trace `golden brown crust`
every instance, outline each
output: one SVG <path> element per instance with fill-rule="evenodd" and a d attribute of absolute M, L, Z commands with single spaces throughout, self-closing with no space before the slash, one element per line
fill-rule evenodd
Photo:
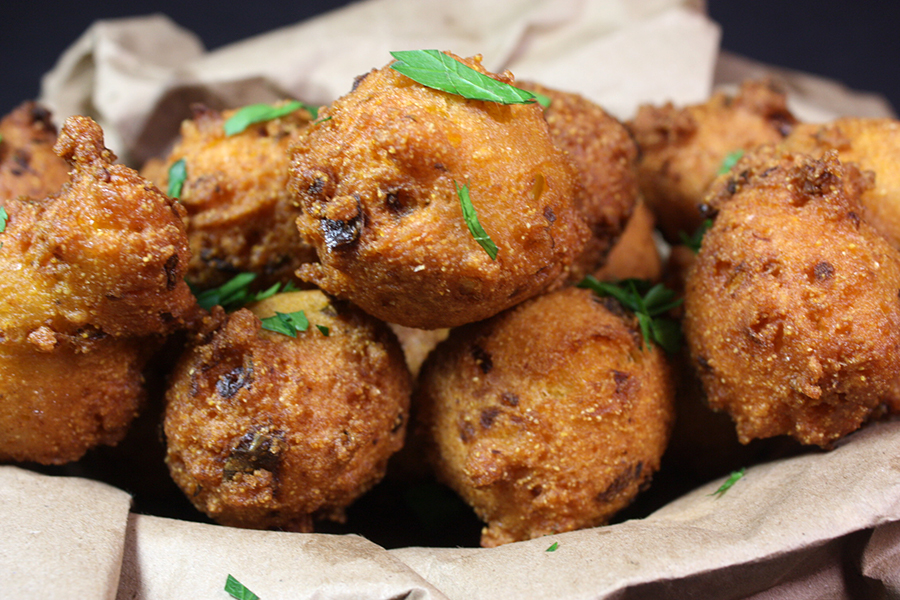
<path fill-rule="evenodd" d="M 20 105 L 0 121 L 0 202 L 21 196 L 37 199 L 42 199 L 58 191 L 68 179 L 69 164 L 54 153 L 53 148 L 56 141 L 57 133 L 47 110 L 35 102 L 27 101 Z"/>
<path fill-rule="evenodd" d="M 103 147 L 103 134 L 98 125 L 86 117 L 71 117 L 65 122 L 56 145 L 57 154 L 73 163 L 72 176 L 58 194 L 41 201 L 14 199 L 4 203 L 9 216 L 0 251 L 0 332 L 7 341 L 20 342 L 42 327 L 54 335 L 87 338 L 106 335 L 139 336 L 166 334 L 181 326 L 195 311 L 195 301 L 182 277 L 189 256 L 180 207 L 130 169 L 113 163 L 114 155 Z"/>
<path fill-rule="evenodd" d="M 837 151 L 840 161 L 855 163 L 861 170 L 874 172 L 874 186 L 862 193 L 863 216 L 896 247 L 900 247 L 900 121 L 893 119 L 868 119 L 847 117 L 824 124 L 802 124 L 796 127 L 784 141 L 782 146 L 788 151 L 801 152 L 820 159 L 829 150 Z"/>
<path fill-rule="evenodd" d="M 192 253 L 186 277 L 191 284 L 203 289 L 219 286 L 239 272 L 252 272 L 258 275 L 255 285 L 262 289 L 278 282 L 295 281 L 294 272 L 302 264 L 316 260 L 315 250 L 299 234 L 295 222 L 300 210 L 288 188 L 290 156 L 288 150 L 299 131 L 306 127 L 310 119 L 309 113 L 301 109 L 283 117 L 252 125 L 242 132 L 226 137 L 224 123 L 238 111 L 230 110 L 220 112 L 198 105 L 194 109 L 194 119 L 182 122 L 180 140 L 164 163 L 152 162 L 142 172 L 166 190 L 168 183 L 168 169 L 179 160 L 184 159 L 187 175 L 179 200 L 188 213 L 186 221 Z"/>
<path fill-rule="evenodd" d="M 304 211 L 298 222 L 301 232 L 316 245 L 321 263 L 302 266 L 299 276 L 389 322 L 426 329 L 444 328 L 482 319 L 566 280 L 569 269 L 590 234 L 576 208 L 581 191 L 573 165 L 552 142 L 538 105 L 503 105 L 473 100 L 427 88 L 387 67 L 367 74 L 352 91 L 323 111 L 323 118 L 306 130 L 293 150 L 292 187 Z M 481 224 L 500 250 L 495 261 L 479 246 L 465 224 L 456 188 L 467 185 Z M 484 71 L 477 59 L 465 63 Z M 512 79 L 506 74 L 493 76 L 506 82 Z"/>
<path fill-rule="evenodd" d="M 673 420 L 673 386 L 670 370 L 659 348 L 646 352 L 632 320 L 611 312 L 589 290 L 570 288 L 532 299 L 489 320 L 459 328 L 429 356 L 421 372 L 415 397 L 422 429 L 433 441 L 436 472 L 474 508 L 487 525 L 482 534 L 482 545 L 491 546 L 604 523 L 617 511 L 629 503 L 659 466 Z"/>
<path fill-rule="evenodd" d="M 246 308 L 227 316 L 215 310 L 193 346 L 182 356 L 171 377 L 165 417 L 165 433 L 168 445 L 167 462 L 173 477 L 196 507 L 225 525 L 311 531 L 313 517 L 340 518 L 343 509 L 383 477 L 388 458 L 401 447 L 408 418 L 410 378 L 397 340 L 386 326 L 344 303 L 335 303 L 317 290 L 278 295 L 252 308 L 261 316 L 304 310 L 312 326 L 294 338 L 260 329 L 260 319 Z M 327 337 L 315 325 L 327 326 Z"/>
<path fill-rule="evenodd" d="M 98 445 L 114 445 L 123 437 L 146 397 L 141 370 L 154 346 L 152 342 L 137 343 L 127 339 L 106 338 L 94 341 L 88 351 L 76 344 L 63 343 L 47 348 L 28 343 L 0 343 L 0 461 L 32 461 L 45 464 L 61 464 L 77 460 L 89 449 Z"/>
<path fill-rule="evenodd" d="M 741 441 L 787 433 L 803 443 L 825 446 L 857 428 L 885 403 L 897 404 L 898 376 L 896 365 L 900 357 L 900 254 L 861 218 L 860 194 L 872 183 L 853 166 L 841 164 L 832 152 L 820 159 L 763 148 L 741 160 L 731 173 L 717 179 L 707 200 L 717 215 L 688 274 L 684 328 L 711 407 L 731 413 Z"/>
<path fill-rule="evenodd" d="M 670 243 L 679 243 L 681 233 L 692 235 L 701 224 L 704 216 L 697 210 L 707 188 L 712 182 L 726 157 L 733 152 L 750 150 L 760 145 L 782 141 L 796 121 L 786 107 L 786 96 L 766 82 L 746 81 L 734 97 L 721 93 L 714 94 L 706 103 L 676 109 L 671 103 L 658 107 L 647 105 L 641 106 L 633 120 L 628 123 L 640 148 L 641 156 L 638 169 L 640 189 L 645 199 L 656 215 L 657 225 Z"/>
<path fill-rule="evenodd" d="M 577 94 L 556 90 L 531 82 L 519 82 L 516 86 L 547 96 L 552 102 L 543 111 L 554 143 L 566 152 L 578 170 L 585 191 L 579 206 L 592 233 L 591 238 L 573 270 L 572 281 L 578 281 L 601 264 L 624 229 L 635 206 L 638 194 L 637 171 L 637 145 L 624 125 L 596 104 Z"/>

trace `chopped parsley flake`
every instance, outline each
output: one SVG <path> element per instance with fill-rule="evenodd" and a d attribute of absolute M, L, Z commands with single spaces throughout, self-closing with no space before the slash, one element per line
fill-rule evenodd
<path fill-rule="evenodd" d="M 466 65 L 452 57 L 438 50 L 430 49 L 391 52 L 392 57 L 397 61 L 391 64 L 392 69 L 427 87 L 458 95 L 468 99 L 496 102 L 503 104 L 524 104 L 537 102 L 546 108 L 542 99 L 549 104 L 549 99 L 497 80 Z"/>
<path fill-rule="evenodd" d="M 665 313 L 681 304 L 683 299 L 675 297 L 675 292 L 667 288 L 662 284 L 653 284 L 649 281 L 637 279 L 625 279 L 614 283 L 600 281 L 589 275 L 579 283 L 578 287 L 590 289 L 597 294 L 603 296 L 611 296 L 637 317 L 645 343 L 649 349 L 650 343 L 656 343 L 670 354 L 677 352 L 681 342 L 681 331 L 677 321 L 661 316 Z"/>
<path fill-rule="evenodd" d="M 167 193 L 170 198 L 180 199 L 183 187 L 187 177 L 186 166 L 186 160 L 182 158 L 171 165 L 168 171 L 168 189 Z"/>
<path fill-rule="evenodd" d="M 495 243 L 491 239 L 482 226 L 479 221 L 477 213 L 472 203 L 467 184 L 460 187 L 454 180 L 454 184 L 461 206 L 464 219 L 471 234 L 475 240 L 485 251 L 490 256 L 491 260 L 496 260 L 498 253 L 498 249 Z"/>
<path fill-rule="evenodd" d="M 314 121 L 318 116 L 318 109 L 295 100 L 281 105 L 274 105 L 262 103 L 244 106 L 232 115 L 224 124 L 224 129 L 227 136 L 236 135 L 246 130 L 250 125 L 280 118 L 300 109 L 306 109 L 311 115 Z"/>
<path fill-rule="evenodd" d="M 722 497 L 734 484 L 744 476 L 746 468 L 743 468 L 738 471 L 732 472 L 725 482 L 714 492 L 708 495 L 715 496 L 717 499 Z"/>
<path fill-rule="evenodd" d="M 224 590 L 235 599 L 240 600 L 259 600 L 259 596 L 255 594 L 230 574 L 227 577 Z"/>

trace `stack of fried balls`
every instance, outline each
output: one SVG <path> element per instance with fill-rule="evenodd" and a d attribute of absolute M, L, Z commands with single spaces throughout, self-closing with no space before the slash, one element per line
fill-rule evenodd
<path fill-rule="evenodd" d="M 0 121 L 0 461 L 60 465 L 121 441 L 137 416 L 157 402 L 169 475 L 197 510 L 225 526 L 311 532 L 321 520 L 341 520 L 349 506 L 396 468 L 396 477 L 433 478 L 457 493 L 483 522 L 481 545 L 494 546 L 607 523 L 647 488 L 660 469 L 695 466 L 698 453 L 747 460 L 742 448 L 774 436 L 824 448 L 870 421 L 900 409 L 900 126 L 893 120 L 842 119 L 829 124 L 800 124 L 787 108 L 785 95 L 768 82 L 747 82 L 733 95 L 721 93 L 694 107 L 643 106 L 625 123 L 582 96 L 485 70 L 480 58 L 416 50 L 355 79 L 349 92 L 323 108 L 292 101 L 234 108 L 195 106 L 168 155 L 151 160 L 138 171 L 117 163 L 98 125 L 86 117 L 68 117 L 57 132 L 49 112 L 29 101 Z M 447 84 L 420 78 L 419 62 L 444 65 Z M 698 470 L 710 478 L 728 467 L 723 463 Z"/>

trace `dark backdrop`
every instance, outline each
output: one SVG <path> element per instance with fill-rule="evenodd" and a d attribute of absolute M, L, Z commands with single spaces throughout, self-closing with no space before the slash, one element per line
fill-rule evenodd
<path fill-rule="evenodd" d="M 832 77 L 854 88 L 885 93 L 895 108 L 900 108 L 900 0 L 708 0 L 709 14 L 723 26 L 723 48 L 770 63 Z M 131 2 L 104 0 L 95 2 L 10 0 L 0 12 L 0 114 L 4 114 L 21 101 L 38 95 L 40 75 L 52 67 L 57 57 L 97 18 L 164 12 L 181 25 L 197 33 L 210 49 L 283 25 L 293 23 L 338 6 L 349 4 L 351 0 L 298 0 L 293 2 L 243 1 L 222 0 L 216 4 L 170 0 Z"/>

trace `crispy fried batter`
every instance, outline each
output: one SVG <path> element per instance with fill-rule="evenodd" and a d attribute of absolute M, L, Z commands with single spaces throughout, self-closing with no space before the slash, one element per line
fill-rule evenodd
<path fill-rule="evenodd" d="M 601 264 L 624 229 L 635 206 L 638 193 L 637 172 L 637 145 L 624 125 L 593 102 L 577 94 L 551 89 L 536 83 L 520 81 L 516 86 L 548 97 L 552 103 L 543 111 L 554 143 L 568 154 L 577 168 L 585 189 L 580 208 L 593 235 L 581 257 L 577 261 L 572 280 L 578 281 Z"/>
<path fill-rule="evenodd" d="M 303 108 L 283 117 L 252 125 L 243 132 L 227 137 L 223 125 L 237 110 L 218 112 L 200 105 L 194 107 L 194 118 L 182 123 L 180 140 L 164 163 L 150 163 L 143 172 L 166 190 L 168 185 L 168 170 L 177 160 L 185 159 L 187 176 L 179 199 L 187 211 L 187 225 L 192 257 L 187 274 L 188 282 L 202 289 L 219 286 L 239 272 L 252 272 L 258 275 L 255 285 L 263 289 L 275 283 L 294 280 L 294 273 L 301 264 L 316 260 L 315 249 L 300 236 L 295 223 L 300 210 L 288 188 L 289 147 L 299 131 L 306 127 L 311 117 Z"/>
<path fill-rule="evenodd" d="M 78 344 L 61 343 L 46 351 L 39 346 L 27 343 L 0 343 L 0 461 L 31 461 L 47 464 L 61 464 L 79 459 L 89 449 L 100 444 L 113 445 L 120 441 L 144 400 L 142 369 L 154 344 L 112 337 L 94 341 L 88 351 Z"/>
<path fill-rule="evenodd" d="M 570 265 L 582 251 L 590 233 L 576 207 L 583 192 L 571 161 L 554 145 L 537 104 L 504 105 L 478 101 L 424 87 L 386 66 L 361 78 L 354 90 L 325 109 L 319 122 L 310 126 L 294 148 L 291 185 L 304 211 L 298 222 L 302 233 L 315 244 L 321 263 L 302 266 L 299 276 L 389 322 L 426 329 L 449 327 L 485 318 L 567 280 Z M 467 185 L 481 225 L 500 250 L 494 262 L 479 245 L 464 220 L 457 188 Z M 463 62 L 483 72 L 478 58 Z M 493 76 L 509 83 L 511 74 Z"/>
<path fill-rule="evenodd" d="M 863 207 L 863 216 L 896 247 L 900 247 L 900 121 L 893 119 L 868 119 L 847 117 L 824 124 L 802 124 L 796 127 L 784 141 L 783 146 L 787 151 L 800 152 L 820 158 L 830 150 L 836 150 L 841 162 L 853 162 L 861 169 L 871 171 L 875 174 L 874 186 L 862 194 L 861 199 Z"/>
<path fill-rule="evenodd" d="M 630 503 L 658 468 L 673 420 L 673 386 L 667 361 L 658 348 L 645 351 L 634 318 L 612 312 L 588 290 L 570 288 L 532 299 L 489 320 L 459 328 L 428 357 L 420 375 L 414 403 L 421 412 L 420 426 L 433 440 L 436 472 L 457 491 L 487 524 L 482 533 L 481 545 L 492 546 L 605 523 L 614 513 Z"/>
<path fill-rule="evenodd" d="M 730 174 L 718 178 L 707 201 L 717 214 L 687 279 L 684 328 L 711 407 L 730 413 L 742 442 L 786 433 L 806 444 L 825 446 L 855 429 L 880 410 L 881 403 L 897 403 L 900 351 L 900 254 L 861 217 L 860 195 L 872 182 L 851 165 L 841 164 L 833 153 L 826 153 L 822 160 L 764 148 L 743 159 Z"/>
<path fill-rule="evenodd" d="M 68 179 L 69 164 L 54 153 L 53 148 L 56 141 L 57 133 L 47 110 L 35 102 L 28 101 L 23 103 L 0 121 L 0 202 L 21 196 L 37 199 L 42 199 L 58 191 Z"/>
<path fill-rule="evenodd" d="M 277 295 L 253 307 L 255 314 L 244 308 L 226 317 L 218 308 L 175 368 L 167 395 L 165 433 L 168 445 L 167 462 L 174 479 L 197 508 L 225 525 L 311 531 L 314 517 L 340 519 L 344 508 L 383 477 L 388 458 L 401 447 L 408 418 L 410 379 L 398 342 L 387 326 L 343 302 L 334 302 L 317 290 Z M 261 329 L 260 318 L 303 310 L 312 325 L 295 338 Z M 328 327 L 327 337 L 317 326 Z"/>
<path fill-rule="evenodd" d="M 638 171 L 641 192 L 657 217 L 657 225 L 670 243 L 678 243 L 682 232 L 690 236 L 701 224 L 703 216 L 698 210 L 706 190 L 730 153 L 741 150 L 746 151 L 763 144 L 781 141 L 796 121 L 787 108 L 785 95 L 766 82 L 746 81 L 734 97 L 721 93 L 714 94 L 706 103 L 678 108 L 669 103 L 661 107 L 645 105 L 640 107 L 635 117 L 628 125 L 633 132 L 641 153 Z"/>
<path fill-rule="evenodd" d="M 75 460 L 96 444 L 114 444 L 122 437 L 145 396 L 141 372 L 150 354 L 166 335 L 192 318 L 197 304 L 182 279 L 188 256 L 187 240 L 178 207 L 129 168 L 113 164 L 114 156 L 103 147 L 102 131 L 92 120 L 80 116 L 67 119 L 55 147 L 57 154 L 73 163 L 71 178 L 56 195 L 33 200 L 22 196 L 2 201 L 10 217 L 0 238 L 0 429 L 0 460 L 38 461 L 44 463 L 62 463 Z"/>
<path fill-rule="evenodd" d="M 73 163 L 72 177 L 57 195 L 41 201 L 14 199 L 5 203 L 9 218 L 0 249 L 0 328 L 5 340 L 20 342 L 39 329 L 48 329 L 51 334 L 78 337 L 101 335 L 138 336 L 169 333 L 182 324 L 195 308 L 195 301 L 182 277 L 189 253 L 179 207 L 129 168 L 113 164 L 114 156 L 103 147 L 102 130 L 86 117 L 72 117 L 66 121 L 56 145 L 57 154 Z"/>

